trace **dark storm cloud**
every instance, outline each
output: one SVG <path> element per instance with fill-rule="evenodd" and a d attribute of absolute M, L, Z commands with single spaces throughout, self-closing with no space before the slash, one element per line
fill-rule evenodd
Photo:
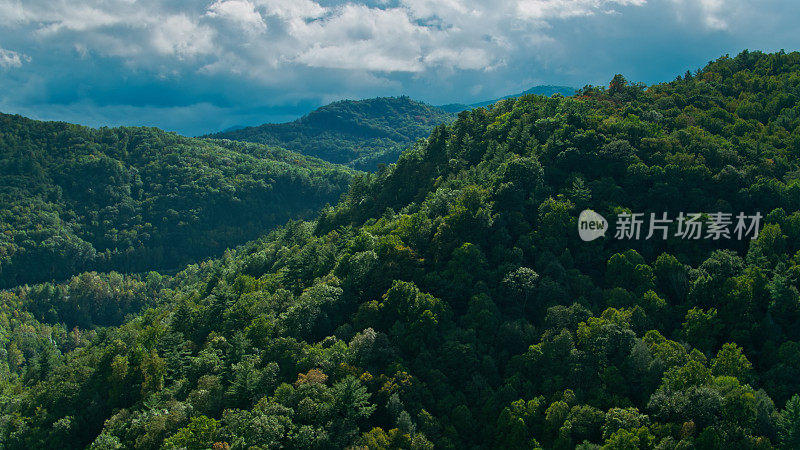
<path fill-rule="evenodd" d="M 443 0 L 401 0 L 348 3 L 307 0 L 234 0 L 169 2 L 165 0 L 0 1 L 0 111 L 93 125 L 152 125 L 189 134 L 200 134 L 232 126 L 287 120 L 334 99 L 406 94 L 431 103 L 472 102 L 519 91 L 536 84 L 604 84 L 618 71 L 633 80 L 649 83 L 669 80 L 716 57 L 745 49 L 769 51 L 800 48 L 800 39 L 794 31 L 800 8 L 795 1 L 669 0 L 521 0 L 491 2 Z"/>

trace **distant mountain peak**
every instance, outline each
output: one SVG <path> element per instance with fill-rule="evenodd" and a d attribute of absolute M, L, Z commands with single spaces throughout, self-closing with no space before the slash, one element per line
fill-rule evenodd
<path fill-rule="evenodd" d="M 570 96 L 574 95 L 577 89 L 568 86 L 554 85 L 538 85 L 519 93 L 506 96 L 492 100 L 469 104 L 454 103 L 452 104 L 440 105 L 439 108 L 452 113 L 457 113 L 466 110 L 475 108 L 488 106 L 505 99 L 520 97 L 526 95 L 539 95 L 549 97 L 553 95 L 558 94 L 565 96 Z"/>
<path fill-rule="evenodd" d="M 450 122 L 456 118 L 456 114 L 464 110 L 487 106 L 503 99 L 532 94 L 548 96 L 559 94 L 566 96 L 574 95 L 576 89 L 564 86 L 543 85 L 533 87 L 521 93 L 469 105 L 454 104 L 437 107 L 411 98 L 405 95 L 393 97 L 379 97 L 357 100 L 344 99 L 322 106 L 291 122 L 266 124 L 227 130 L 204 136 L 210 138 L 252 142 L 278 146 L 336 163 L 345 164 L 360 170 L 375 170 L 381 164 L 395 163 L 400 153 L 419 139 L 427 137 L 436 126 Z"/>
<path fill-rule="evenodd" d="M 455 115 L 404 95 L 397 97 L 380 97 L 358 100 L 340 100 L 321 107 L 291 122 L 274 124 L 266 124 L 213 134 L 204 137 L 263 143 L 282 147 L 332 162 L 346 164 L 359 169 L 374 170 L 382 163 L 387 164 L 396 161 L 398 155 L 418 139 L 428 136 L 435 126 L 452 121 Z"/>

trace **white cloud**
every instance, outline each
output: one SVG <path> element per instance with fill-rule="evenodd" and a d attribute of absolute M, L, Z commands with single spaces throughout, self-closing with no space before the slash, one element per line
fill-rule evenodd
<path fill-rule="evenodd" d="M 8 69 L 9 68 L 18 68 L 22 66 L 24 62 L 28 62 L 32 59 L 29 56 L 13 51 L 5 49 L 0 46 L 0 68 Z"/>
<path fill-rule="evenodd" d="M 46 18 L 45 23 L 39 31 L 42 33 L 55 33 L 63 29 L 75 31 L 82 31 L 95 29 L 103 27 L 108 27 L 125 23 L 128 19 L 110 11 L 98 8 L 80 4 L 70 8 L 65 8 L 61 14 L 44 15 L 40 17 Z"/>
<path fill-rule="evenodd" d="M 0 82 L 5 88 L 0 98 L 14 98 L 16 102 L 67 102 L 86 97 L 106 95 L 105 101 L 184 105 L 192 95 L 226 107 L 236 104 L 279 104 L 407 93 L 428 100 L 464 100 L 471 87 L 480 86 L 480 96 L 502 95 L 540 83 L 573 84 L 604 83 L 616 72 L 651 83 L 673 73 L 665 66 L 679 65 L 681 73 L 725 52 L 734 53 L 744 48 L 771 50 L 797 48 L 799 42 L 790 20 L 800 12 L 800 4 L 794 0 L 769 0 L 766 7 L 742 0 L 409 0 L 97 0 L 0 0 L 0 42 L 14 51 L 0 49 L 0 70 Z M 178 93 L 143 99 L 119 94 L 126 89 L 144 92 L 152 85 L 170 84 L 163 92 Z M 40 83 L 24 91 L 13 87 L 34 78 Z"/>
<path fill-rule="evenodd" d="M 317 0 L 199 0 L 184 2 L 179 10 L 166 0 L 25 0 L 0 0 L 0 24 L 12 28 L 26 27 L 35 32 L 39 39 L 56 44 L 63 43 L 72 51 L 78 49 L 81 56 L 95 55 L 125 58 L 127 66 L 153 69 L 161 74 L 169 63 L 158 57 L 170 57 L 184 62 L 170 70 L 212 73 L 252 74 L 258 78 L 270 78 L 262 71 L 297 66 L 390 73 L 395 72 L 422 73 L 431 70 L 489 70 L 508 58 L 509 52 L 529 46 L 531 42 L 547 42 L 548 21 L 592 14 L 613 5 L 642 5 L 646 0 L 501 0 L 490 3 L 479 0 L 400 0 L 394 8 L 348 2 L 337 6 L 324 6 Z M 201 56 L 207 57 L 195 67 L 186 64 Z"/>
<path fill-rule="evenodd" d="M 561 19 L 580 16 L 584 16 L 593 14 L 598 2 L 577 0 L 569 0 L 565 1 L 557 0 L 521 0 L 518 4 L 518 13 L 522 18 L 536 20 L 545 20 L 549 18 L 556 18 Z"/>
<path fill-rule="evenodd" d="M 493 58 L 486 50 L 478 48 L 452 49 L 450 48 L 441 48 L 433 50 L 422 59 L 428 66 L 441 66 L 464 70 L 490 70 Z"/>
<path fill-rule="evenodd" d="M 267 27 L 261 15 L 249 1 L 243 0 L 218 0 L 208 8 L 207 16 L 223 18 L 235 23 L 250 33 L 263 33 Z"/>
<path fill-rule="evenodd" d="M 324 7 L 312 0 L 255 0 L 256 5 L 264 10 L 265 15 L 278 17 L 294 21 L 295 20 L 313 19 L 321 17 L 327 12 L 327 8 Z"/>
<path fill-rule="evenodd" d="M 77 2 L 58 1 L 54 2 L 36 1 L 0 0 L 0 25 L 11 26 L 35 23 L 39 33 L 53 33 L 64 30 L 82 31 L 123 24 L 142 16 L 147 13 L 126 0 L 112 0 L 105 2 L 96 0 Z"/>
<path fill-rule="evenodd" d="M 609 9 L 615 5 L 624 6 L 641 6 L 646 4 L 646 0 L 520 0 L 517 5 L 519 14 L 521 17 L 532 20 L 565 19 L 574 17 L 589 16 L 593 15 L 598 12 L 609 12 L 614 10 Z"/>
<path fill-rule="evenodd" d="M 152 41 L 154 49 L 160 53 L 170 55 L 174 55 L 180 58 L 190 57 L 202 54 L 211 53 L 214 49 L 213 42 L 214 30 L 208 26 L 200 25 L 183 15 L 174 15 L 166 18 L 157 28 L 153 34 Z"/>
<path fill-rule="evenodd" d="M 313 67 L 319 67 L 343 69 L 356 69 L 391 72 L 418 72 L 424 69 L 422 62 L 422 47 L 428 39 L 429 31 L 424 27 L 411 23 L 405 10 L 399 9 L 382 10 L 359 5 L 346 5 L 334 14 L 322 20 L 314 21 L 301 28 L 295 28 L 291 34 L 301 42 L 313 43 L 310 47 L 302 50 L 295 60 Z"/>
<path fill-rule="evenodd" d="M 411 12 L 413 16 L 418 18 L 441 17 L 446 17 L 451 20 L 456 16 L 461 16 L 480 11 L 471 7 L 466 2 L 454 0 L 403 0 L 401 3 Z"/>
<path fill-rule="evenodd" d="M 717 31 L 727 30 L 730 25 L 730 21 L 741 12 L 741 2 L 736 0 L 671 0 L 675 7 L 675 11 L 679 20 L 686 22 L 692 22 L 699 19 L 702 25 L 708 30 Z"/>
<path fill-rule="evenodd" d="M 25 18 L 25 11 L 20 2 L 16 1 L 0 1 L 0 25 L 6 25 L 6 26 L 24 22 Z"/>
<path fill-rule="evenodd" d="M 420 72 L 424 68 L 418 57 L 410 57 L 394 56 L 380 51 L 369 43 L 364 41 L 351 43 L 345 46 L 339 45 L 322 46 L 317 44 L 303 52 L 296 60 L 311 67 L 322 68 L 359 70 L 386 72 Z"/>

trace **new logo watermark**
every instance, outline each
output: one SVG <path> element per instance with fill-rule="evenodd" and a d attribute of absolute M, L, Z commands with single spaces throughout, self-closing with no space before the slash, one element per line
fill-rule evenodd
<path fill-rule="evenodd" d="M 578 220 L 578 230 L 580 238 L 584 241 L 592 241 L 602 236 L 605 236 L 608 226 L 607 220 L 600 214 L 592 210 L 585 210 L 580 213 Z"/>
<path fill-rule="evenodd" d="M 632 213 L 623 212 L 616 216 L 614 239 L 622 240 L 638 240 L 643 238 L 647 240 L 660 237 L 665 240 L 672 236 L 682 239 L 694 240 L 701 239 L 719 240 L 724 239 L 756 239 L 759 234 L 762 216 L 760 212 L 750 215 L 741 212 L 735 216 L 731 213 L 718 212 L 712 213 L 679 213 L 677 217 L 671 219 L 666 212 L 658 214 Z M 597 212 L 588 209 L 581 212 L 578 218 L 578 232 L 581 239 L 588 242 L 605 236 L 609 226 L 607 220 Z"/>

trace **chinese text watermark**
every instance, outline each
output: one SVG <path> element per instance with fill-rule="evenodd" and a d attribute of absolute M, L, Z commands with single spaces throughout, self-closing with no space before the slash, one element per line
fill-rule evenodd
<path fill-rule="evenodd" d="M 614 239 L 620 240 L 659 239 L 666 240 L 671 236 L 688 240 L 708 239 L 712 240 L 731 239 L 741 240 L 746 238 L 756 239 L 759 233 L 762 216 L 760 212 L 749 215 L 742 212 L 737 214 L 720 212 L 708 213 L 687 213 L 681 212 L 675 217 L 669 217 L 668 213 L 633 213 L 623 212 L 616 216 Z M 592 210 L 583 210 L 578 219 L 578 230 L 580 238 L 585 241 L 591 241 L 605 235 L 609 224 L 603 216 Z"/>

